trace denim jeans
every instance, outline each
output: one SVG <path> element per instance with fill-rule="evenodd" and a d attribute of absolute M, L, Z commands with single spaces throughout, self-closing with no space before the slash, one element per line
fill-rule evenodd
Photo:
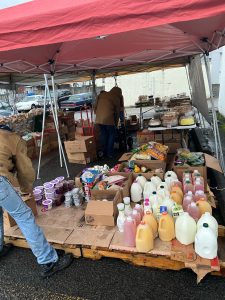
<path fill-rule="evenodd" d="M 27 206 L 5 177 L 0 176 L 0 249 L 3 249 L 4 239 L 3 216 L 2 208 L 9 213 L 13 217 L 27 241 L 34 255 L 36 256 L 38 264 L 46 264 L 58 261 L 58 256 L 55 250 L 48 242 L 39 226 L 36 224 L 34 216 L 31 209 Z"/>
<path fill-rule="evenodd" d="M 104 156 L 108 156 L 109 157 L 113 156 L 114 152 L 114 143 L 115 141 L 116 129 L 114 125 L 105 125 L 99 124 L 100 127 L 101 143 L 103 147 Z"/>

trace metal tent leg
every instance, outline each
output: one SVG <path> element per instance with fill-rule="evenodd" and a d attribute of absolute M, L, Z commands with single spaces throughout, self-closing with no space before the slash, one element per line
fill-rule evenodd
<path fill-rule="evenodd" d="M 56 119 L 56 125 L 58 128 L 59 130 L 58 114 L 57 103 L 55 95 L 55 86 L 54 77 L 55 76 L 51 75 L 52 86 L 53 96 L 53 100 L 55 113 Z M 59 148 L 60 164 L 61 168 L 63 167 L 62 162 L 62 154 L 60 150 L 60 144 L 59 142 L 60 136 L 58 136 L 58 144 Z"/>
<path fill-rule="evenodd" d="M 204 58 L 207 76 L 210 93 L 210 100 L 212 109 L 213 121 L 214 127 L 215 143 L 217 158 L 218 159 L 220 160 L 221 167 L 223 171 L 223 172 L 225 176 L 225 168 L 223 152 L 218 125 L 217 117 L 215 108 L 213 100 L 212 84 L 211 79 L 211 74 L 209 64 L 209 60 L 208 55 L 207 57 L 205 53 L 204 55 Z M 218 141 L 218 145 L 217 143 Z"/>
<path fill-rule="evenodd" d="M 48 83 L 47 75 L 45 73 L 44 75 L 45 81 L 45 85 L 48 97 L 49 97 L 50 101 L 51 108 L 53 116 L 54 122 L 55 125 L 58 138 L 59 146 L 59 150 L 62 154 L 62 156 L 65 166 L 67 174 L 67 177 L 70 177 L 65 156 L 64 151 L 61 140 L 58 126 L 57 125 L 57 114 L 55 112 L 54 105 L 53 107 L 53 102 L 51 97 L 49 88 Z"/>
<path fill-rule="evenodd" d="M 38 169 L 37 172 L 37 179 L 40 179 L 40 167 L 42 155 L 43 142 L 44 134 L 45 123 L 46 113 L 46 106 L 47 90 L 45 86 L 44 102 L 44 109 L 43 113 L 42 126 L 41 141 L 39 153 Z"/>

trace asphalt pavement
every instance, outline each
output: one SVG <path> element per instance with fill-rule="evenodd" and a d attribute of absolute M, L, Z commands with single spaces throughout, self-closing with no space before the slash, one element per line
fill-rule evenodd
<path fill-rule="evenodd" d="M 71 266 L 67 269 L 46 280 L 39 279 L 39 267 L 36 262 L 34 257 L 29 249 L 13 248 L 9 255 L 0 259 L 0 300 L 11 299 L 32 299 L 52 300 L 99 299 L 122 299 L 180 299 L 184 300 L 197 299 L 195 300 L 225 299 L 225 279 L 222 277 L 207 275 L 197 286 L 195 273 L 190 270 L 172 271 L 166 271 L 143 267 L 138 267 L 124 262 L 120 260 L 104 258 L 98 261 L 83 258 L 75 259 Z M 49 180 L 61 175 L 65 175 L 65 169 L 60 169 L 58 154 L 55 152 L 48 156 L 43 158 L 40 175 L 43 178 L 35 183 L 37 184 Z M 72 179 L 83 167 L 83 166 L 69 164 L 69 169 Z M 37 161 L 33 164 L 37 167 Z M 100 162 L 105 163 L 106 159 Z"/>

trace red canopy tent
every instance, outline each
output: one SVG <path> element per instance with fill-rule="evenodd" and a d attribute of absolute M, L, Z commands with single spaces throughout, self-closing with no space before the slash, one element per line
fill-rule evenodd
<path fill-rule="evenodd" d="M 0 21 L 0 73 L 29 74 L 37 75 L 45 73 L 58 74 L 64 74 L 95 70 L 95 74 L 136 65 L 141 66 L 158 62 L 162 63 L 173 60 L 182 59 L 185 63 L 189 57 L 200 52 L 205 54 L 225 44 L 225 2 L 221 0 L 166 0 L 112 0 L 108 1 L 102 0 L 62 0 L 16 0 L 17 3 L 25 2 L 25 3 L 2 9 Z M 218 126 L 216 120 L 216 116 L 214 111 L 214 128 L 215 136 L 219 136 Z M 1 1 L 0 9 L 4 3 L 8 2 Z"/>
<path fill-rule="evenodd" d="M 191 0 L 187 1 L 175 0 L 162 1 L 156 0 L 123 0 L 119 1 L 87 0 L 78 1 L 66 0 L 61 1 L 41 0 L 19 0 L 19 2 L 27 2 L 22 4 L 0 10 L 1 14 L 0 23 L 0 73 L 20 73 L 39 74 L 48 73 L 51 67 L 57 73 L 97 69 L 97 73 L 110 68 L 121 68 L 125 66 L 149 64 L 156 61 L 165 61 L 180 57 L 185 57 L 202 52 L 207 52 L 225 44 L 224 34 L 225 22 L 225 2 L 220 0 Z"/>

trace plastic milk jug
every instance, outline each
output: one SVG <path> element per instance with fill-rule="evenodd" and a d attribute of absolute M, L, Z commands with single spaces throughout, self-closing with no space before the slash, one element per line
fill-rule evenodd
<path fill-rule="evenodd" d="M 181 194 L 176 191 L 172 191 L 170 195 L 171 199 L 179 205 L 183 204 L 182 203 L 183 197 L 182 198 Z"/>
<path fill-rule="evenodd" d="M 157 204 L 161 204 L 161 198 L 160 201 L 157 195 L 157 192 L 153 192 L 150 196 L 149 199 L 151 206 L 156 203 Z"/>
<path fill-rule="evenodd" d="M 117 209 L 118 207 L 119 214 L 117 218 L 117 226 L 120 232 L 124 232 L 124 226 L 125 218 L 124 207 L 124 203 L 120 203 L 118 204 L 117 205 Z"/>
<path fill-rule="evenodd" d="M 163 212 L 160 218 L 159 223 L 158 231 L 159 233 L 159 238 L 163 241 L 170 241 L 175 238 L 175 230 L 174 221 L 172 217 L 166 212 Z"/>
<path fill-rule="evenodd" d="M 131 186 L 131 200 L 134 202 L 140 202 L 142 198 L 142 188 L 140 184 L 136 181 L 134 181 Z"/>
<path fill-rule="evenodd" d="M 182 190 L 183 187 L 181 182 L 177 179 L 176 180 L 174 179 L 171 185 L 171 189 L 174 187 L 178 187 Z"/>
<path fill-rule="evenodd" d="M 157 190 L 161 188 L 159 187 L 162 187 L 163 185 L 164 189 L 169 190 L 167 183 L 166 184 L 165 180 L 162 180 L 160 184 L 157 186 Z"/>
<path fill-rule="evenodd" d="M 161 205 L 164 206 L 168 207 L 167 208 L 167 212 L 172 216 L 172 209 L 175 203 L 175 202 L 168 197 L 165 197 L 167 198 L 163 198 L 165 199 L 163 200 Z"/>
<path fill-rule="evenodd" d="M 189 191 L 191 191 L 193 194 L 194 190 L 194 187 L 190 180 L 186 180 L 184 183 L 184 194 L 185 194 Z"/>
<path fill-rule="evenodd" d="M 153 238 L 156 238 L 158 235 L 158 225 L 156 220 L 154 216 L 151 212 L 146 212 L 146 213 L 143 218 L 142 221 L 143 221 L 150 226 L 151 229 L 153 233 Z"/>
<path fill-rule="evenodd" d="M 200 200 L 201 199 L 205 199 L 203 200 L 207 201 L 207 197 L 204 192 L 205 191 L 199 190 L 195 192 L 194 197 L 194 201 L 196 202 Z"/>
<path fill-rule="evenodd" d="M 167 184 L 169 191 L 171 190 L 171 186 L 173 182 L 174 178 L 170 175 L 172 174 L 168 174 L 166 178 L 165 176 L 165 181 Z"/>
<path fill-rule="evenodd" d="M 139 204 L 135 204 L 134 210 L 137 210 L 140 214 L 141 218 L 141 220 L 144 214 L 144 212 L 142 206 Z"/>
<path fill-rule="evenodd" d="M 143 175 L 139 174 L 136 179 L 136 180 L 141 186 L 143 191 L 146 182 L 148 181 L 146 179 Z"/>
<path fill-rule="evenodd" d="M 195 193 L 198 191 L 203 191 L 204 193 L 204 183 L 201 182 L 200 178 L 198 179 L 196 179 L 194 185 L 194 189 Z"/>
<path fill-rule="evenodd" d="M 209 229 L 210 227 L 218 238 L 218 224 L 216 220 L 209 212 L 205 212 L 198 221 L 197 224 L 197 230 L 198 230 L 202 227 L 204 223 L 207 223 L 209 225 Z"/>
<path fill-rule="evenodd" d="M 195 237 L 197 228 L 195 220 L 186 212 L 183 213 L 183 214 L 176 219 L 175 228 L 176 239 L 182 244 L 187 245 L 192 243 L 195 241 Z"/>
<path fill-rule="evenodd" d="M 178 192 L 176 193 L 180 194 L 180 195 L 183 200 L 184 195 L 182 190 L 183 189 L 178 186 L 172 186 L 171 189 L 171 193 L 174 192 Z"/>
<path fill-rule="evenodd" d="M 123 242 L 125 246 L 131 247 L 135 247 L 136 229 L 136 224 L 135 220 L 133 220 L 131 216 L 128 216 L 125 221 L 124 224 Z"/>
<path fill-rule="evenodd" d="M 212 210 L 211 206 L 208 202 L 203 199 L 200 199 L 200 200 L 196 202 L 196 204 L 199 208 L 200 212 L 200 216 L 202 216 L 205 212 L 209 212 L 212 216 Z"/>
<path fill-rule="evenodd" d="M 161 182 L 162 181 L 160 177 L 159 177 L 155 174 L 151 177 L 151 181 L 155 186 L 155 187 L 159 186 Z"/>
<path fill-rule="evenodd" d="M 139 212 L 140 211 L 138 211 L 134 209 L 132 213 L 132 219 L 134 219 L 136 223 L 136 227 L 137 226 L 140 224 L 141 220 L 141 216 Z"/>
<path fill-rule="evenodd" d="M 136 239 L 136 247 L 137 251 L 142 252 L 148 252 L 154 248 L 154 242 L 153 233 L 151 229 L 148 224 L 147 224 L 143 221 L 142 221 L 137 228 Z"/>
<path fill-rule="evenodd" d="M 192 201 L 193 203 L 192 197 L 191 197 L 186 194 L 184 197 L 183 203 L 183 207 L 184 211 L 187 211 L 188 206 Z"/>
<path fill-rule="evenodd" d="M 157 190 L 157 194 L 158 198 L 160 198 L 162 202 L 167 196 L 168 198 L 170 195 L 169 191 L 163 186 L 160 186 Z"/>
<path fill-rule="evenodd" d="M 169 174 L 172 178 L 177 179 L 178 179 L 177 174 L 173 171 L 167 171 L 165 174 L 165 178 L 169 176 Z"/>
<path fill-rule="evenodd" d="M 123 200 L 125 207 L 125 216 L 128 216 L 132 214 L 132 209 L 130 203 L 130 197 L 124 197 Z"/>
<path fill-rule="evenodd" d="M 144 199 L 149 198 L 151 194 L 155 191 L 156 191 L 156 186 L 152 183 L 151 179 L 148 179 L 145 184 L 144 187 L 143 193 Z"/>
<path fill-rule="evenodd" d="M 195 238 L 195 251 L 200 257 L 208 259 L 214 259 L 217 255 L 218 246 L 217 241 L 217 237 L 213 231 L 209 226 L 207 223 L 203 223 L 202 227 L 198 230 L 196 235 Z"/>
<path fill-rule="evenodd" d="M 187 211 L 192 218 L 196 220 L 194 221 L 198 221 L 198 220 L 200 217 L 200 210 L 198 206 L 197 206 L 195 202 L 191 202 L 188 206 L 187 209 Z"/>

